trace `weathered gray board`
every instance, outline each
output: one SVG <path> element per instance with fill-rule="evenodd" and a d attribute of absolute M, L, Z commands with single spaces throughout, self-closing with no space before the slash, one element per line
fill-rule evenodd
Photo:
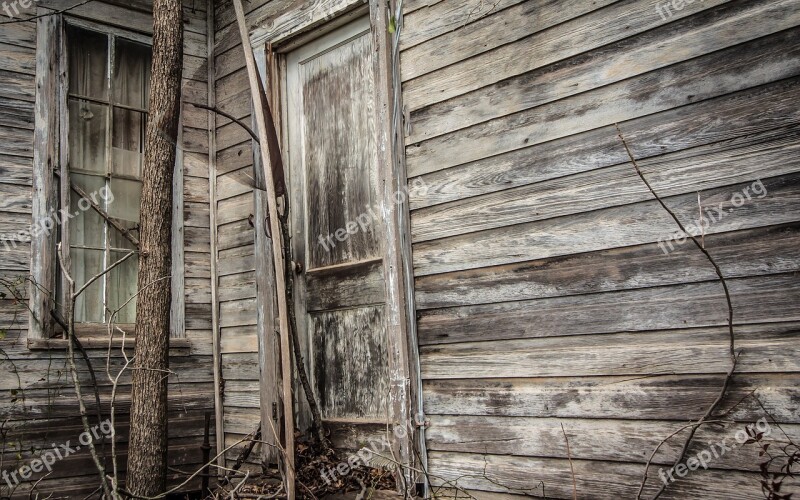
<path fill-rule="evenodd" d="M 185 330 L 175 333 L 179 338 L 173 341 L 170 366 L 176 375 L 170 376 L 170 465 L 181 470 L 194 470 L 200 466 L 205 412 L 213 412 L 213 383 L 211 349 L 211 286 L 209 240 L 209 200 L 207 134 L 207 114 L 185 103 L 183 113 L 183 142 L 184 194 L 183 225 L 185 311 L 179 313 L 185 321 Z M 0 419 L 10 431 L 3 445 L 3 468 L 23 465 L 33 458 L 31 450 L 76 439 L 81 432 L 78 410 L 65 363 L 63 344 L 53 343 L 47 349 L 33 350 L 29 348 L 28 316 L 24 304 L 16 304 L 7 297 L 0 302 L 1 355 L 0 364 Z M 0 25 L 0 190 L 3 201 L 0 207 L 0 233 L 16 232 L 32 225 L 34 122 L 36 54 L 36 21 Z M 206 72 L 206 2 L 186 0 L 184 11 L 186 20 L 183 101 L 207 103 L 208 90 Z M 82 451 L 55 465 L 53 474 L 39 483 L 34 494 L 81 498 L 95 490 L 98 481 L 88 454 Z M 148 34 L 152 29 L 149 1 L 131 2 L 94 2 L 69 11 L 69 16 Z M 10 250 L 0 249 L 0 276 L 10 278 L 31 273 L 30 243 L 25 242 Z M 104 374 L 106 352 L 104 339 L 85 339 L 98 376 L 103 413 L 109 414 L 110 386 Z M 123 467 L 127 450 L 127 413 L 130 403 L 129 380 L 123 379 L 117 398 L 118 433 Z M 37 474 L 15 491 L 15 497 L 28 497 L 32 484 L 42 476 Z M 84 364 L 79 361 L 78 367 L 85 397 L 90 380 Z M 73 0 L 68 2 L 36 2 L 29 13 L 38 6 L 68 7 L 79 3 Z M 120 369 L 124 363 L 117 349 L 111 358 L 112 371 Z M 173 472 L 170 476 L 173 485 L 186 477 Z M 90 412 L 94 413 L 94 399 L 87 396 L 86 402 Z M 187 486 L 198 488 L 199 478 Z"/>
<path fill-rule="evenodd" d="M 655 445 L 688 419 L 700 417 L 716 397 L 728 367 L 725 296 L 711 266 L 690 242 L 665 255 L 658 243 L 676 232 L 675 224 L 650 195 L 633 168 L 613 124 L 619 124 L 646 177 L 684 223 L 696 222 L 700 208 L 725 214 L 705 231 L 704 243 L 730 278 L 738 345 L 745 350 L 724 407 L 729 409 L 754 389 L 766 408 L 792 434 L 800 422 L 797 385 L 800 294 L 797 224 L 800 219 L 798 132 L 800 1 L 694 1 L 664 20 L 650 1 L 417 1 L 406 2 L 401 34 L 403 97 L 408 112 L 406 157 L 410 179 L 418 325 L 431 472 L 435 483 L 453 479 L 480 498 L 512 498 L 545 492 L 548 498 L 572 498 L 572 482 L 561 423 L 569 436 L 580 498 L 635 498 L 647 458 Z M 665 498 L 754 498 L 760 496 L 757 450 L 742 448 L 668 488 Z M 751 398 L 731 413 L 737 421 L 754 421 L 765 413 Z M 709 428 L 697 434 L 694 452 L 734 432 Z M 681 440 L 672 439 L 654 460 L 661 467 L 674 459 Z M 651 495 L 661 484 L 654 469 L 645 492 Z M 740 207 L 733 195 L 748 192 L 752 198 Z"/>

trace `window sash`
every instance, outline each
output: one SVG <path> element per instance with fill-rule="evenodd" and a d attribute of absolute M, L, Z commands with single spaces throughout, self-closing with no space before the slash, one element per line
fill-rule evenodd
<path fill-rule="evenodd" d="M 74 129 L 62 134 L 62 147 L 67 147 L 69 161 L 62 163 L 62 205 L 79 198 L 69 188 L 76 176 L 93 185 L 96 189 L 84 189 L 88 194 L 104 187 L 114 195 L 114 204 L 99 203 L 106 213 L 129 228 L 138 224 L 138 201 L 141 188 L 144 136 L 147 118 L 146 102 L 149 92 L 150 58 L 139 37 L 120 35 L 118 31 L 97 26 L 85 26 L 70 20 L 63 27 L 65 43 L 61 51 L 65 67 L 80 73 L 81 77 L 103 75 L 103 83 L 78 81 L 67 71 L 67 82 L 63 84 L 62 103 L 65 107 L 67 124 L 81 123 L 75 113 L 86 113 L 85 121 L 100 120 L 96 141 L 102 140 L 102 151 L 92 149 L 92 139 L 77 135 Z M 68 254 L 66 261 L 78 286 L 121 258 L 133 248 L 121 235 L 91 208 L 74 219 L 65 222 L 61 236 Z M 136 265 L 138 256 L 133 256 L 92 284 L 75 303 L 76 323 L 90 325 L 110 320 L 110 312 L 136 294 Z M 93 38 L 104 39 L 105 49 L 84 52 L 85 56 L 71 62 L 70 57 L 81 42 L 68 39 L 68 35 L 87 34 L 79 30 L 89 30 Z M 116 322 L 130 325 L 135 321 L 135 297 L 114 317 Z M 73 143 L 79 140 L 90 143 L 89 157 L 77 158 Z M 134 85 L 121 92 L 114 83 L 124 83 L 117 74 L 118 70 L 134 78 Z M 122 56 L 125 48 L 140 49 L 138 56 Z M 79 231 L 96 233 L 91 241 L 86 241 L 87 235 Z M 90 133 L 90 124 L 79 133 Z M 95 53 L 101 53 L 105 59 L 101 62 Z M 80 67 L 88 61 L 95 67 Z M 75 213 L 73 201 L 70 205 L 70 213 Z M 80 223 L 84 226 L 75 231 L 74 226 Z M 67 302 L 61 291 L 62 305 Z M 78 332 L 86 328 L 75 326 Z M 86 219 L 93 219 L 86 227 Z M 71 242 L 71 236 L 78 241 Z"/>

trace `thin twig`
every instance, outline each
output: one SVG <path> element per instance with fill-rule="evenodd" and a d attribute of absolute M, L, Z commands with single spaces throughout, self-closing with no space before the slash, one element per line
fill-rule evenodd
<path fill-rule="evenodd" d="M 73 300 L 83 293 L 94 282 L 99 279 L 124 262 L 129 258 L 137 252 L 131 251 L 123 257 L 112 264 L 101 272 L 97 274 L 84 283 L 80 289 L 74 294 Z"/>
<path fill-rule="evenodd" d="M 91 434 L 85 405 L 83 401 L 80 381 L 79 381 L 75 362 L 74 345 L 75 336 L 74 327 L 74 312 L 75 302 L 80 293 L 75 293 L 75 281 L 70 274 L 68 268 L 65 264 L 64 252 L 59 242 L 57 252 L 62 272 L 67 282 L 67 292 L 70 299 L 67 309 L 66 323 L 68 327 L 67 333 L 68 339 L 68 351 L 67 360 L 71 373 L 79 407 L 79 411 L 84 430 L 87 434 Z M 104 493 L 107 498 L 114 498 L 111 494 L 111 489 L 108 484 L 105 473 L 105 468 L 98 457 L 96 449 L 92 440 L 89 440 L 88 446 L 93 460 L 100 476 Z"/>
<path fill-rule="evenodd" d="M 564 428 L 563 423 L 561 423 L 562 432 L 564 436 L 566 444 L 567 454 L 571 472 L 573 487 L 573 500 L 577 500 L 577 484 L 575 472 L 571 454 L 570 446 L 568 437 Z"/>
<path fill-rule="evenodd" d="M 653 196 L 674 221 L 683 233 L 687 235 L 707 259 L 714 269 L 723 288 L 728 310 L 728 318 L 730 369 L 725 378 L 719 395 L 697 423 L 702 423 L 712 416 L 725 397 L 738 361 L 738 356 L 736 352 L 735 336 L 733 322 L 733 308 L 731 296 L 726 280 L 719 265 L 696 236 L 690 234 L 674 212 L 669 208 L 647 180 L 640 168 L 618 124 L 615 124 L 618 135 L 638 175 Z M 692 428 L 674 465 L 681 463 L 699 426 Z M 647 478 L 648 465 L 645 469 L 636 500 L 640 500 Z M 652 500 L 658 499 L 668 486 L 666 482 L 656 493 Z"/>

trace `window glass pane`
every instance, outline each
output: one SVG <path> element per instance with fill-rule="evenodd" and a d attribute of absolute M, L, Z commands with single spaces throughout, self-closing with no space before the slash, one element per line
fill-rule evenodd
<path fill-rule="evenodd" d="M 126 221 L 139 222 L 139 214 L 141 194 L 141 182 L 121 179 L 111 179 L 110 184 L 110 188 L 114 198 L 114 202 L 109 204 L 109 215 L 117 219 L 121 219 Z"/>
<path fill-rule="evenodd" d="M 141 193 L 141 183 L 137 181 L 133 181 L 120 179 L 111 179 L 110 184 L 110 189 L 114 196 L 114 202 L 109 205 L 109 215 L 114 218 L 124 227 L 132 231 L 132 235 L 138 239 L 139 234 L 136 228 L 138 228 Z M 110 226 L 109 231 L 110 247 L 120 249 L 133 249 L 133 244 L 116 229 Z"/>
<path fill-rule="evenodd" d="M 104 252 L 100 250 L 89 250 L 72 248 L 70 256 L 71 260 L 73 277 L 76 291 L 90 279 L 101 272 L 104 267 L 103 257 Z M 75 322 L 103 322 L 104 301 L 103 296 L 103 278 L 96 281 L 76 299 L 75 308 Z"/>
<path fill-rule="evenodd" d="M 78 194 L 73 191 L 70 194 L 70 214 L 78 214 L 69 220 L 70 238 L 70 246 L 86 246 L 104 249 L 104 220 L 86 201 L 82 201 Z M 89 195 L 96 193 L 95 199 L 100 207 L 104 208 L 104 202 L 98 191 L 105 185 L 104 177 L 75 174 L 71 174 L 70 178 L 72 183 L 81 188 Z"/>
<path fill-rule="evenodd" d="M 137 286 L 138 256 L 133 255 L 109 272 L 108 277 L 108 299 L 109 315 L 124 304 L 136 294 Z M 134 298 L 118 312 L 115 318 L 116 323 L 135 323 L 136 298 Z M 112 251 L 110 255 L 110 264 L 112 264 L 125 256 L 128 252 L 120 252 Z"/>
<path fill-rule="evenodd" d="M 113 80 L 114 96 L 114 102 L 142 109 L 147 109 L 151 63 L 151 48 L 145 45 L 117 38 L 115 52 L 115 64 Z"/>
<path fill-rule="evenodd" d="M 106 173 L 106 136 L 108 124 L 107 106 L 95 104 L 86 101 L 70 99 L 69 104 L 69 126 L 70 168 L 102 173 Z"/>
<path fill-rule="evenodd" d="M 114 113 L 112 147 L 113 145 L 113 157 L 112 172 L 122 175 L 140 178 L 141 174 L 141 165 L 143 154 L 143 150 L 145 119 L 144 113 L 115 108 Z"/>
<path fill-rule="evenodd" d="M 67 42 L 69 49 L 69 89 L 71 93 L 108 101 L 107 63 L 108 59 L 108 37 L 102 34 L 68 25 L 67 30 Z"/>

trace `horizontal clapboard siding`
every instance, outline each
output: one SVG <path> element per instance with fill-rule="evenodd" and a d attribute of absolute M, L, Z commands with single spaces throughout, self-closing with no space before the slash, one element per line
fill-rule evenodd
<path fill-rule="evenodd" d="M 214 447 L 214 386 L 211 344 L 211 287 L 209 238 L 208 115 L 190 103 L 208 103 L 206 18 L 208 9 L 205 1 L 185 0 L 185 66 L 182 94 L 184 199 L 183 222 L 185 309 L 182 313 L 186 331 L 170 352 L 169 401 L 169 463 L 175 470 L 194 471 L 201 467 L 206 412 L 212 416 L 210 440 Z M 2 459 L 4 469 L 18 468 L 36 457 L 32 450 L 46 449 L 54 443 L 74 442 L 83 430 L 63 347 L 35 351 L 28 347 L 28 313 L 24 303 L 14 302 L 6 294 L 0 304 L 0 418 L 9 434 L 4 436 Z M 0 236 L 31 228 L 31 219 L 35 88 L 36 22 L 0 24 L 0 215 Z M 88 453 L 82 450 L 60 462 L 47 477 L 37 473 L 14 492 L 13 498 L 41 497 L 82 498 L 97 490 L 97 473 Z M 70 16 L 149 34 L 152 30 L 151 2 L 147 0 L 122 1 L 111 0 L 83 5 L 69 11 Z M 27 238 L 13 248 L 0 247 L 0 277 L 22 283 L 21 293 L 26 297 L 26 285 L 18 280 L 31 272 L 30 242 Z M 122 478 L 126 464 L 131 389 L 130 372 L 122 378 L 115 398 L 116 430 Z M 105 374 L 107 351 L 103 338 L 85 343 L 98 379 L 101 412 L 106 419 L 110 412 L 112 388 Z M 90 375 L 83 361 L 76 364 L 91 422 L 98 410 L 92 396 Z M 77 1 L 43 0 L 35 3 L 23 15 L 33 14 L 37 6 L 60 8 L 76 5 Z M 108 362 L 113 375 L 126 364 L 118 349 L 112 351 Z M 173 486 L 183 482 L 187 476 L 173 471 L 168 478 Z M 199 489 L 201 481 L 197 478 L 186 485 L 186 490 Z M 8 494 L 4 482 L 1 495 Z M 3 285 L 0 292 L 9 293 Z"/>
<path fill-rule="evenodd" d="M 658 15 L 653 2 L 638 0 L 581 2 L 537 0 L 488 2 L 419 0 L 406 2 L 400 42 L 412 243 L 424 408 L 432 423 L 426 433 L 432 482 L 450 489 L 453 481 L 479 498 L 521 498 L 523 494 L 572 499 L 572 482 L 564 432 L 569 436 L 579 498 L 635 498 L 649 456 L 660 441 L 703 414 L 717 397 L 730 364 L 726 298 L 712 266 L 692 243 L 671 241 L 679 228 L 640 180 L 617 130 L 617 123 L 644 176 L 685 226 L 707 219 L 700 238 L 729 281 L 737 347 L 742 350 L 737 372 L 723 401 L 736 425 L 701 428 L 689 452 L 694 454 L 769 413 L 791 434 L 800 431 L 797 397 L 800 284 L 800 163 L 800 116 L 795 105 L 800 94 L 800 0 L 721 0 L 687 3 L 670 17 Z M 757 450 L 742 446 L 668 488 L 663 498 L 751 498 L 760 495 Z M 667 442 L 653 459 L 658 468 L 675 461 L 686 430 Z M 653 468 L 643 492 L 649 498 L 662 484 Z"/>

